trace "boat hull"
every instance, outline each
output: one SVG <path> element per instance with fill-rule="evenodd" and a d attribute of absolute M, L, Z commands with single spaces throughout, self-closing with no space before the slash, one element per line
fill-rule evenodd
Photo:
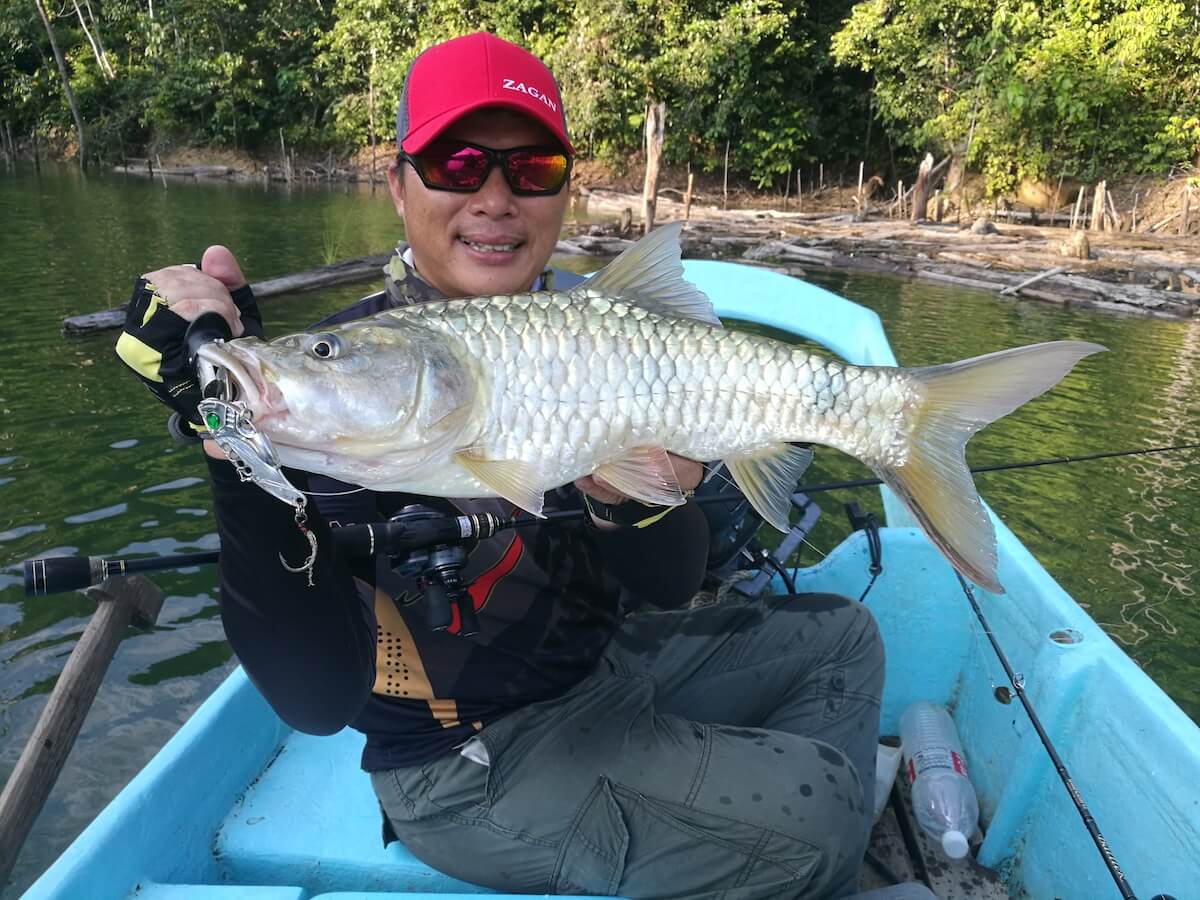
<path fill-rule="evenodd" d="M 295 900 L 345 892 L 383 897 L 467 897 L 489 892 L 432 871 L 398 846 L 381 847 L 377 804 L 357 761 L 363 737 L 349 730 L 322 739 L 293 732 L 278 720 L 239 668 L 26 894 L 31 898 L 153 898 Z M 995 516 L 1004 597 L 977 593 L 994 634 L 1025 682 L 1031 701 L 1136 892 L 1192 897 L 1200 870 L 1200 731 L 1055 582 Z M 986 836 L 977 859 L 1002 871 L 1012 897 L 1094 900 L 1119 895 L 1019 703 L 1002 701 L 1003 674 L 949 567 L 886 489 L 882 492 L 888 527 L 881 530 L 884 571 L 867 598 L 888 649 L 882 726 L 896 734 L 901 710 L 920 698 L 952 708 L 979 796 Z M 688 261 L 686 274 L 709 294 L 721 315 L 788 330 L 817 341 L 855 364 L 895 364 L 875 313 L 821 290 L 766 270 L 714 262 Z M 797 589 L 859 596 L 869 579 L 867 542 L 856 532 L 817 565 L 797 573 Z"/>

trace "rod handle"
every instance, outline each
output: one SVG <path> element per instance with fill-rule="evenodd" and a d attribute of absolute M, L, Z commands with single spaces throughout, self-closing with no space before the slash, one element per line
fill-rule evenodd
<path fill-rule="evenodd" d="M 102 561 L 99 557 L 72 556 L 40 558 L 23 561 L 25 596 L 40 596 L 88 587 L 104 579 Z"/>

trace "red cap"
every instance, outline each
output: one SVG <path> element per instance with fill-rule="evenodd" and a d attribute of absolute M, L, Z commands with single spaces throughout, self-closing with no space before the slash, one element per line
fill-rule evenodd
<path fill-rule="evenodd" d="M 528 115 L 545 126 L 571 155 L 575 152 L 568 138 L 565 113 L 556 81 L 543 63 L 524 49 L 486 32 L 478 32 L 435 45 L 419 55 L 408 69 L 397 113 L 397 135 L 402 151 L 417 154 L 442 131 L 464 115 L 482 107 L 503 107 Z"/>

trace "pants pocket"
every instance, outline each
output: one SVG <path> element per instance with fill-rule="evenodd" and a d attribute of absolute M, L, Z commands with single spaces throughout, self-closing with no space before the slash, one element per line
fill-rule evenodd
<path fill-rule="evenodd" d="M 614 797 L 611 783 L 602 776 L 583 804 L 564 839 L 552 881 L 556 894 L 615 894 L 620 886 L 630 839 L 622 811 Z"/>
<path fill-rule="evenodd" d="M 618 894 L 636 900 L 775 900 L 812 896 L 824 889 L 828 874 L 825 856 L 818 847 L 768 828 L 651 797 L 601 777 L 565 836 L 552 882 L 556 891 L 565 894 Z"/>

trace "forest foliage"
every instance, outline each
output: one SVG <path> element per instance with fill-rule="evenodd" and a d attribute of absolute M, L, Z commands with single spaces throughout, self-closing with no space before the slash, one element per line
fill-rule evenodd
<path fill-rule="evenodd" d="M 886 167 L 928 152 L 954 155 L 985 175 L 992 190 L 1008 190 L 1019 178 L 1079 178 L 1165 170 L 1200 159 L 1200 0 L 860 0 L 614 0 L 606 5 L 542 0 L 0 0 L 0 124 L 20 140 L 35 133 L 64 145 L 75 139 L 71 100 L 78 105 L 89 155 L 100 160 L 142 155 L 181 145 L 273 151 L 282 136 L 291 148 L 345 154 L 376 140 L 393 140 L 394 106 L 406 68 L 420 50 L 444 38 L 483 28 L 524 45 L 545 59 L 561 83 L 575 143 L 586 156 L 619 161 L 638 149 L 648 99 L 668 104 L 666 161 L 712 170 L 722 166 L 727 145 L 734 173 L 781 187 L 789 171 L 818 162 L 850 168 L 861 158 Z M 44 6 L 74 97 L 68 97 L 38 5 Z"/>

